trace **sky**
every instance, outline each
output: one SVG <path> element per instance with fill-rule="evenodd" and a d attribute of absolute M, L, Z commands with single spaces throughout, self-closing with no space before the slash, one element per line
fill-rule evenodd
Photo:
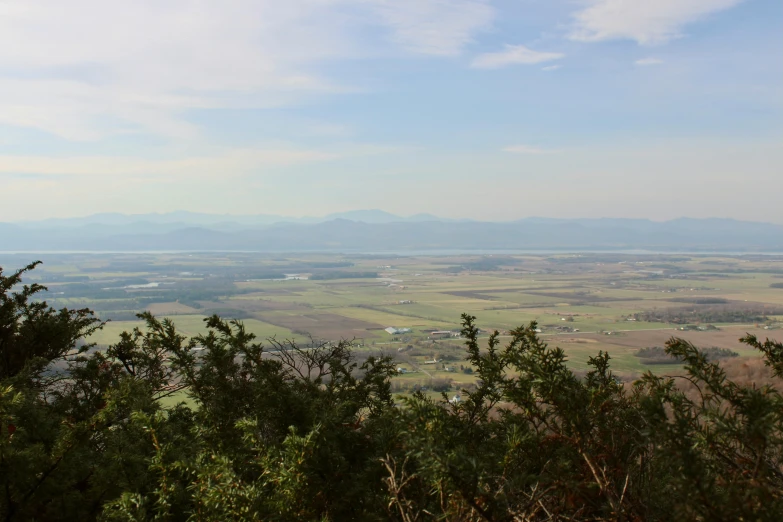
<path fill-rule="evenodd" d="M 427 212 L 446 217 L 504 221 L 526 217 L 623 217 L 662 220 L 680 217 L 723 217 L 783 224 L 783 2 L 777 0 L 269 0 L 0 0 L 0 222 L 80 216 L 103 212 L 143 213 L 176 211 L 301 216 L 374 208 L 405 215 Z"/>

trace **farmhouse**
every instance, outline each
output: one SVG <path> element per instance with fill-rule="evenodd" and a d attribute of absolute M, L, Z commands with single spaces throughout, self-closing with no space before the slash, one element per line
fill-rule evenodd
<path fill-rule="evenodd" d="M 391 335 L 398 335 L 411 332 L 411 328 L 404 328 L 388 327 L 384 330 Z"/>
<path fill-rule="evenodd" d="M 434 331 L 430 332 L 430 338 L 440 338 L 457 337 L 461 336 L 459 332 L 447 331 Z"/>

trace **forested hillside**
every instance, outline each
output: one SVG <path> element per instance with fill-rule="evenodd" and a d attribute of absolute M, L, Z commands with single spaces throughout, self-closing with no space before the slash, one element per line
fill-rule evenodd
<path fill-rule="evenodd" d="M 566 366 L 565 352 L 542 342 L 535 323 L 515 329 L 504 346 L 496 334 L 480 339 L 475 316 L 462 315 L 462 334 L 469 360 L 480 380 L 474 390 L 436 401 L 419 394 L 395 398 L 389 381 L 397 371 L 391 359 L 380 355 L 357 362 L 350 342 L 322 343 L 305 347 L 283 341 L 261 343 L 238 322 L 209 317 L 207 333 L 191 339 L 179 334 L 173 321 L 143 314 L 147 326 L 124 334 L 105 351 L 84 342 L 101 324 L 89 310 L 54 310 L 37 298 L 45 287 L 23 282 L 36 264 L 0 277 L 0 517 L 7 521 L 86 520 L 389 520 L 530 521 L 565 520 L 779 520 L 783 509 L 783 397 L 778 390 L 783 372 L 783 343 L 748 336 L 741 341 L 761 352 L 773 377 L 771 386 L 733 382 L 718 361 L 685 340 L 670 339 L 664 353 L 684 363 L 685 372 L 678 378 L 646 374 L 633 384 L 622 384 L 612 375 L 609 355 L 599 352 L 590 361 L 591 371 L 577 376 Z"/>

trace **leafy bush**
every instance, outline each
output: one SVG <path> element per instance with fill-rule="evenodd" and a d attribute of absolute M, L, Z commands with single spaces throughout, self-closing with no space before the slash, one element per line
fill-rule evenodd
<path fill-rule="evenodd" d="M 474 316 L 464 315 L 462 333 L 477 382 L 451 401 L 444 393 L 437 401 L 419 393 L 393 401 L 390 382 L 396 371 L 389 356 L 369 356 L 360 363 L 347 343 L 317 343 L 307 347 L 277 341 L 264 348 L 239 322 L 208 317 L 206 334 L 190 339 L 180 335 L 173 322 L 142 314 L 146 326 L 122 334 L 116 343 L 101 351 L 80 341 L 102 325 L 88 310 L 56 311 L 32 299 L 45 289 L 39 285 L 22 286 L 21 278 L 34 264 L 5 277 L 0 269 L 0 517 L 7 521 L 38 520 L 400 520 L 573 520 L 577 521 L 620 520 L 778 520 L 783 507 L 783 397 L 774 386 L 733 382 L 717 362 L 688 342 L 672 338 L 662 352 L 684 365 L 686 390 L 675 379 L 646 374 L 632 385 L 624 385 L 610 372 L 610 355 L 600 352 L 589 360 L 590 370 L 581 378 L 568 369 L 565 351 L 547 346 L 536 334 L 536 323 L 512 330 L 510 343 L 501 347 L 497 331 L 483 350 Z M 783 343 L 747 336 L 742 342 L 760 351 L 776 384 L 783 375 Z"/>
<path fill-rule="evenodd" d="M 452 379 L 433 379 L 431 385 L 431 390 L 438 392 L 445 392 L 449 391 L 452 387 Z"/>

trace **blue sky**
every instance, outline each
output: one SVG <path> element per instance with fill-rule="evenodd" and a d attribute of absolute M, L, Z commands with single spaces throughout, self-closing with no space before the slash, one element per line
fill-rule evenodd
<path fill-rule="evenodd" d="M 133 2 L 4 0 L 0 4 L 0 220 L 6 221 L 107 212 L 139 213 L 184 210 L 219 213 L 317 215 L 360 208 L 378 208 L 405 215 L 428 211 L 442 216 L 502 220 L 529 216 L 671 218 L 682 216 L 735 218 L 783 223 L 783 3 L 778 0 L 207 0 L 137 0 Z"/>

